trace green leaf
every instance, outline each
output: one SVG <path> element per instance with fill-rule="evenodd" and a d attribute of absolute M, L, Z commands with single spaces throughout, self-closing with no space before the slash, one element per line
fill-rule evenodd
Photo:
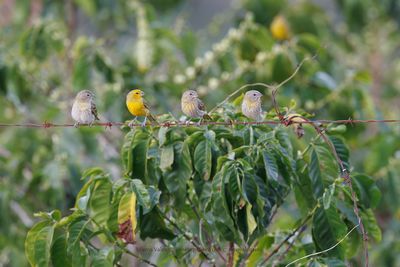
<path fill-rule="evenodd" d="M 278 176 L 279 176 L 278 172 L 278 168 L 275 157 L 274 156 L 271 152 L 271 151 L 267 149 L 263 149 L 262 151 L 264 166 L 268 179 L 272 179 L 273 180 L 278 181 Z"/>
<path fill-rule="evenodd" d="M 51 249 L 51 258 L 52 266 L 57 267 L 67 267 L 71 266 L 71 262 L 70 258 L 67 253 L 67 241 L 66 234 L 64 230 L 59 228 L 56 228 L 54 234 L 53 243 Z"/>
<path fill-rule="evenodd" d="M 104 247 L 100 249 L 100 250 L 93 253 L 91 253 L 92 261 L 91 266 L 102 267 L 113 267 L 114 265 L 115 252 L 113 247 Z"/>
<path fill-rule="evenodd" d="M 334 136 L 329 136 L 330 141 L 331 141 L 334 146 L 337 153 L 339 157 L 342 161 L 344 165 L 344 167 L 348 170 L 350 169 L 349 156 L 349 152 L 348 147 L 347 147 L 342 139 L 338 137 Z"/>
<path fill-rule="evenodd" d="M 34 225 L 29 231 L 26 238 L 25 243 L 25 253 L 28 260 L 31 265 L 34 266 L 36 265 L 35 256 L 35 245 L 36 239 L 40 231 L 51 224 L 50 223 L 49 221 L 41 221 Z"/>
<path fill-rule="evenodd" d="M 112 185 L 108 178 L 105 178 L 100 180 L 96 180 L 94 184 L 88 206 L 89 208 L 89 213 L 91 217 L 95 221 L 102 226 L 107 226 L 107 222 L 110 216 L 111 208 Z"/>
<path fill-rule="evenodd" d="M 166 226 L 158 208 L 156 207 L 146 214 L 140 213 L 140 236 L 143 240 L 148 237 L 151 238 L 159 238 L 164 239 L 171 240 L 176 237 L 173 232 Z"/>
<path fill-rule="evenodd" d="M 319 251 L 324 250 L 330 248 L 336 244 L 341 238 L 343 238 L 347 231 L 347 227 L 342 221 L 339 214 L 336 210 L 335 205 L 330 205 L 329 209 L 319 208 L 317 209 L 313 217 L 312 235 L 315 243 Z M 326 254 L 343 259 L 344 255 L 344 251 L 342 243 L 336 247 L 328 252 Z"/>
<path fill-rule="evenodd" d="M 148 132 L 140 131 L 136 130 L 132 143 L 131 148 L 131 157 L 132 173 L 131 177 L 134 179 L 141 179 L 142 181 L 146 181 L 147 160 L 147 156 L 148 148 L 150 141 L 150 136 Z"/>
<path fill-rule="evenodd" d="M 352 175 L 352 180 L 354 185 L 354 189 L 357 194 L 358 198 L 365 208 L 376 208 L 378 205 L 380 201 L 381 197 L 381 193 L 379 189 L 374 180 L 370 177 L 366 175 L 362 174 L 354 174 L 356 175 Z"/>
<path fill-rule="evenodd" d="M 37 234 L 35 238 L 34 245 L 34 262 L 35 262 L 34 266 L 48 266 L 50 262 L 50 258 L 51 252 L 50 252 L 53 239 L 54 229 L 54 225 L 48 225 L 44 227 L 37 233 Z"/>
<path fill-rule="evenodd" d="M 328 209 L 330 206 L 332 199 L 333 196 L 335 191 L 335 183 L 333 183 L 327 188 L 323 194 L 322 198 L 324 209 Z"/>
<path fill-rule="evenodd" d="M 81 247 L 81 240 L 87 240 L 91 233 L 90 229 L 88 227 L 91 220 L 86 220 L 80 219 L 71 224 L 68 228 L 68 235 L 67 244 L 68 246 L 67 251 L 69 255 L 71 255 L 72 262 L 72 266 L 85 266 L 86 259 L 87 255 L 87 250 Z"/>
<path fill-rule="evenodd" d="M 251 204 L 252 205 L 256 204 L 257 199 L 259 196 L 259 190 L 257 184 L 254 179 L 254 176 L 251 174 L 246 173 L 243 179 L 243 186 L 242 184 L 243 191 L 243 195 L 247 202 Z"/>
<path fill-rule="evenodd" d="M 137 197 L 138 203 L 139 205 L 143 207 L 143 213 L 145 214 L 147 213 L 158 203 L 161 192 L 157 190 L 153 187 L 150 187 L 146 188 L 146 187 L 142 182 L 142 181 L 137 179 L 133 179 L 131 182 L 132 189 L 135 193 Z"/>
<path fill-rule="evenodd" d="M 131 171 L 131 179 L 139 179 L 146 183 L 147 183 L 147 178 L 146 174 L 147 166 L 147 158 L 148 148 L 150 141 L 150 134 L 146 130 L 140 129 L 136 129 L 132 137 L 130 148 L 128 156 L 128 172 Z"/>
<path fill-rule="evenodd" d="M 212 218 L 220 235 L 226 240 L 230 241 L 234 241 L 238 235 L 235 228 L 234 223 L 230 214 L 230 213 L 225 195 L 225 185 L 224 180 L 221 173 L 217 173 L 214 177 L 212 181 L 212 192 L 210 204 L 211 204 L 211 209 L 213 217 Z"/>
<path fill-rule="evenodd" d="M 164 171 L 165 170 L 169 168 L 170 168 L 174 161 L 174 147 L 171 145 L 167 145 L 169 146 L 162 147 L 160 150 L 160 169 Z"/>
<path fill-rule="evenodd" d="M 310 162 L 308 170 L 311 180 L 313 191 L 313 193 L 316 199 L 317 199 L 323 195 L 324 186 L 323 181 L 322 175 L 320 170 L 320 166 L 318 156 L 315 150 L 313 149 L 312 149 Z"/>
<path fill-rule="evenodd" d="M 194 154 L 194 165 L 195 169 L 200 175 L 204 180 L 209 180 L 209 179 L 211 175 L 211 170 L 212 158 L 211 145 L 210 141 L 206 139 L 206 140 L 201 141 L 196 147 Z"/>
<path fill-rule="evenodd" d="M 382 238 L 382 235 L 381 230 L 377 222 L 374 214 L 372 210 L 370 209 L 366 209 L 368 210 L 364 210 L 361 212 L 361 216 L 362 222 L 363 222 L 369 237 L 372 237 L 377 243 L 381 242 Z"/>

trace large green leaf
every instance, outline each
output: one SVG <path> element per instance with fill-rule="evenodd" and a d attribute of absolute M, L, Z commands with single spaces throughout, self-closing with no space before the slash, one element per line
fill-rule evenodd
<path fill-rule="evenodd" d="M 259 196 L 259 190 L 257 184 L 254 179 L 254 175 L 251 174 L 247 172 L 243 178 L 243 186 L 242 184 L 243 191 L 243 195 L 247 202 L 248 201 L 251 205 L 255 205 L 257 200 Z"/>
<path fill-rule="evenodd" d="M 268 179 L 272 179 L 278 181 L 278 177 L 279 173 L 278 172 L 278 168 L 274 154 L 269 150 L 267 149 L 263 149 L 261 153 L 262 153 L 263 158 L 264 166 Z"/>
<path fill-rule="evenodd" d="M 50 226 L 50 222 L 48 221 L 41 221 L 34 225 L 29 231 L 26 237 L 25 242 L 25 253 L 27 258 L 29 262 L 32 266 L 35 266 L 35 245 L 36 239 L 40 231 L 46 227 Z"/>
<path fill-rule="evenodd" d="M 150 212 L 146 214 L 140 213 L 140 236 L 143 240 L 148 237 L 151 238 L 158 238 L 170 240 L 175 238 L 175 234 L 166 226 L 163 218 L 162 217 L 158 208 L 153 208 Z"/>
<path fill-rule="evenodd" d="M 163 170 L 170 168 L 174 161 L 174 149 L 173 145 L 169 145 L 169 146 L 162 147 L 160 150 L 160 169 Z"/>
<path fill-rule="evenodd" d="M 135 192 L 138 202 L 139 205 L 142 206 L 144 214 L 148 213 L 159 201 L 159 199 L 161 192 L 157 190 L 153 187 L 147 187 L 143 184 L 141 180 L 135 179 L 134 178 L 131 182 L 131 186 L 134 193 Z"/>
<path fill-rule="evenodd" d="M 381 198 L 381 193 L 379 189 L 374 180 L 370 177 L 366 175 L 362 174 L 354 174 L 356 175 L 352 175 L 352 179 L 354 187 L 355 192 L 356 191 L 358 199 L 359 199 L 362 204 L 365 208 L 376 208 Z"/>
<path fill-rule="evenodd" d="M 217 173 L 214 178 L 212 182 L 212 192 L 210 204 L 211 204 L 211 209 L 213 217 L 212 218 L 220 235 L 226 240 L 234 241 L 237 235 L 233 220 L 232 219 L 225 195 L 225 185 L 224 178 L 221 173 Z"/>
<path fill-rule="evenodd" d="M 382 239 L 382 235 L 381 230 L 377 222 L 374 214 L 372 210 L 370 209 L 368 209 L 361 212 L 361 216 L 362 222 L 363 222 L 369 237 L 372 237 L 375 241 L 379 243 Z"/>
<path fill-rule="evenodd" d="M 309 165 L 308 172 L 310 176 L 313 192 L 314 195 L 316 199 L 317 199 L 322 196 L 322 195 L 324 191 L 324 187 L 322 175 L 321 173 L 319 159 L 317 154 L 315 150 L 313 149 L 311 153 L 311 157 Z"/>
<path fill-rule="evenodd" d="M 53 243 L 51 249 L 51 261 L 53 266 L 56 267 L 67 267 L 71 266 L 71 260 L 67 253 L 67 240 L 66 233 L 63 229 L 57 228 L 56 227 L 54 234 Z"/>
<path fill-rule="evenodd" d="M 332 247 L 342 238 L 343 238 L 347 231 L 347 227 L 346 226 L 341 219 L 339 214 L 336 209 L 335 205 L 331 205 L 327 210 L 321 207 L 317 209 L 313 217 L 313 221 L 312 232 L 313 238 L 318 250 L 322 250 L 327 249 Z M 344 252 L 343 245 L 341 244 L 336 247 L 328 252 L 326 254 L 343 259 L 344 257 Z"/>
<path fill-rule="evenodd" d="M 128 166 L 127 171 L 132 173 L 130 175 L 132 179 L 139 179 L 146 183 L 147 183 L 147 178 L 146 174 L 147 166 L 148 149 L 150 141 L 150 134 L 144 129 L 136 129 L 133 134 L 130 140 L 128 136 L 128 142 L 130 141 L 130 150 L 128 147 L 128 155 L 126 156 L 127 145 L 123 147 L 123 151 L 124 157 L 128 159 L 127 166 Z"/>
<path fill-rule="evenodd" d="M 211 143 L 208 139 L 204 139 L 206 140 L 201 141 L 196 147 L 194 154 L 194 165 L 195 169 L 200 175 L 204 180 L 208 180 L 210 178 L 211 174 L 212 155 L 211 148 Z"/>
<path fill-rule="evenodd" d="M 338 137 L 334 136 L 329 136 L 330 141 L 331 141 L 334 146 L 337 153 L 339 157 L 342 161 L 344 165 L 344 167 L 348 170 L 350 169 L 349 156 L 349 152 L 348 147 L 347 147 L 342 139 Z"/>
<path fill-rule="evenodd" d="M 100 179 L 95 181 L 91 194 L 88 207 L 89 207 L 89 214 L 94 221 L 102 226 L 107 226 L 107 222 L 110 216 L 111 210 L 112 185 L 108 178 L 103 178 L 105 179 Z"/>
<path fill-rule="evenodd" d="M 44 267 L 48 266 L 50 262 L 51 250 L 51 246 L 53 241 L 54 229 L 54 225 L 48 225 L 44 227 L 37 233 L 34 243 L 34 262 L 35 262 L 34 266 L 38 266 L 39 267 L 43 266 Z"/>
<path fill-rule="evenodd" d="M 91 265 L 91 266 L 102 267 L 113 267 L 114 265 L 114 260 L 115 256 L 114 249 L 113 247 L 104 247 L 99 250 L 91 253 L 92 260 Z"/>
<path fill-rule="evenodd" d="M 68 235 L 67 244 L 68 246 L 67 251 L 69 255 L 71 255 L 72 262 L 72 266 L 85 266 L 86 258 L 88 253 L 86 249 L 81 245 L 81 241 L 88 241 L 91 231 L 89 228 L 90 220 L 79 219 L 71 224 L 68 228 Z"/>

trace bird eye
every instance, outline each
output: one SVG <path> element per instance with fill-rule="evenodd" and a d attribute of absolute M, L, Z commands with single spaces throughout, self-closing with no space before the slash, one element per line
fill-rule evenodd
<path fill-rule="evenodd" d="M 256 96 L 255 92 L 253 95 L 254 96 Z"/>
<path fill-rule="evenodd" d="M 194 94 L 192 93 L 188 94 L 192 96 Z"/>
<path fill-rule="evenodd" d="M 88 98 L 90 95 L 91 94 L 87 94 Z"/>

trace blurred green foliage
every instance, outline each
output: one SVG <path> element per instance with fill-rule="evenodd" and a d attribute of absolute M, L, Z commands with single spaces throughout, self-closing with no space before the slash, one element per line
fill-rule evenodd
<path fill-rule="evenodd" d="M 289 107 L 293 99 L 297 104 L 296 111 L 305 111 L 320 119 L 365 119 L 398 118 L 400 113 L 399 99 L 400 89 L 399 33 L 400 3 L 395 0 L 376 1 L 368 0 L 304 1 L 242 0 L 232 7 L 227 6 L 220 17 L 210 21 L 209 28 L 220 23 L 221 18 L 230 28 L 226 32 L 220 31 L 217 39 L 206 29 L 195 30 L 187 25 L 191 18 L 187 13 L 193 1 L 119 1 L 103 0 L 27 1 L 3 0 L 0 6 L 2 17 L 0 21 L 0 121 L 6 123 L 29 122 L 68 122 L 72 99 L 78 90 L 89 88 L 94 91 L 102 120 L 123 121 L 130 118 L 124 106 L 125 95 L 131 88 L 142 88 L 155 113 L 169 113 L 178 119 L 181 115 L 179 108 L 179 95 L 189 87 L 196 88 L 209 108 L 224 99 L 226 95 L 246 83 L 258 82 L 275 83 L 287 78 L 303 58 L 318 53 L 317 59 L 306 63 L 292 80 L 280 90 L 278 101 L 282 107 Z M 24 254 L 24 242 L 27 232 L 37 220 L 32 214 L 41 211 L 61 210 L 62 215 L 69 215 L 84 181 L 80 180 L 83 170 L 97 165 L 110 174 L 110 181 L 118 180 L 124 175 L 119 152 L 123 143 L 123 134 L 119 129 L 105 130 L 98 128 L 66 129 L 48 129 L 0 128 L 0 265 L 23 266 L 28 264 Z M 370 242 L 371 266 L 399 266 L 400 259 L 396 250 L 400 245 L 396 237 L 400 232 L 399 172 L 400 166 L 400 127 L 395 124 L 350 125 L 342 135 L 351 152 L 349 163 L 352 170 L 368 175 L 357 175 L 358 184 L 369 186 L 375 182 L 382 193 L 382 200 L 377 203 L 375 186 L 360 195 L 362 205 L 373 209 L 382 234 L 381 242 Z M 294 224 L 308 204 L 300 200 L 302 193 L 290 193 L 266 236 L 260 239 L 260 243 L 271 247 L 271 239 L 284 237 L 282 231 Z M 275 15 L 282 15 L 287 19 L 292 35 L 290 40 L 283 42 L 275 41 L 269 30 L 269 26 Z M 360 264 L 358 246 L 359 234 L 350 236 L 346 251 L 349 263 Z M 295 148 L 303 150 L 315 133 L 307 130 L 305 140 L 301 142 L 295 141 Z M 261 87 L 254 87 L 266 94 L 264 106 L 267 110 L 272 107 L 268 92 Z M 58 212 L 43 216 L 52 222 L 60 219 Z M 342 215 L 349 209 L 345 203 L 335 204 Z M 301 246 L 295 243 L 292 254 L 304 253 Z M 328 208 L 326 212 L 333 218 L 340 219 L 334 209 Z M 380 239 L 377 229 L 368 229 L 376 241 Z M 63 243 L 63 234 L 58 232 L 53 237 Z M 316 266 L 324 264 L 316 258 L 311 265 Z M 81 227 L 83 220 L 77 220 L 75 227 Z M 336 228 L 342 234 L 344 227 L 338 224 Z M 200 12 L 209 13 L 213 11 L 211 7 Z M 164 185 L 169 190 L 184 190 Z M 368 210 L 368 222 L 374 218 Z M 110 251 L 105 248 L 102 253 L 107 256 Z M 227 114 L 236 114 L 234 107 Z M 162 168 L 166 168 L 170 162 L 165 162 Z M 345 221 L 353 222 L 350 215 Z"/>

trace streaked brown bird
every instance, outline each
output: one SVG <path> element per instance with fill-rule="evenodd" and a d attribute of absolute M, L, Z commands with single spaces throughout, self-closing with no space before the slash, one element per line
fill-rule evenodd
<path fill-rule="evenodd" d="M 71 115 L 75 122 L 74 126 L 77 127 L 81 124 L 88 124 L 91 126 L 94 122 L 95 120 L 99 120 L 96 106 L 94 102 L 94 95 L 91 91 L 87 90 L 81 90 L 77 95 L 74 101 L 71 112 Z"/>
<path fill-rule="evenodd" d="M 247 92 L 246 92 L 245 96 L 244 96 L 241 108 L 242 108 L 242 113 L 247 117 L 254 120 L 259 122 L 263 120 L 264 116 L 264 113 L 261 106 L 261 97 L 263 96 L 259 91 L 255 90 L 251 90 Z"/>
<path fill-rule="evenodd" d="M 191 119 L 185 123 L 189 123 L 192 118 L 200 118 L 200 120 L 198 124 L 201 124 L 202 119 L 211 120 L 211 117 L 206 112 L 204 103 L 200 100 L 196 91 L 192 90 L 188 90 L 183 93 L 181 100 L 181 108 L 183 113 Z"/>

